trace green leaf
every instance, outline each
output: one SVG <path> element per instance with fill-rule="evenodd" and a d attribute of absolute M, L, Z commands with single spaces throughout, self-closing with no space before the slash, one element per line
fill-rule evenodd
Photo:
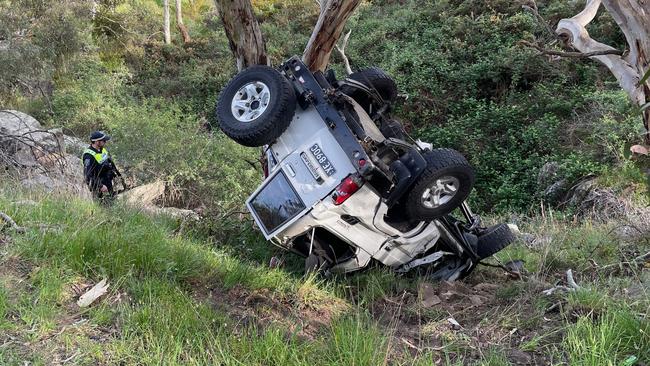
<path fill-rule="evenodd" d="M 641 111 L 641 113 L 645 110 L 649 108 L 650 108 L 650 102 L 646 103 L 644 105 L 640 106 L 639 111 L 640 113 Z"/>
<path fill-rule="evenodd" d="M 621 366 L 632 366 L 636 364 L 638 360 L 639 359 L 635 356 L 631 356 L 622 362 Z"/>
<path fill-rule="evenodd" d="M 644 84 L 649 77 L 650 79 L 650 70 L 649 68 L 641 79 L 638 84 L 639 86 Z"/>
<path fill-rule="evenodd" d="M 623 151 L 623 155 L 625 159 L 630 159 L 632 155 L 632 153 L 630 150 L 634 143 L 632 142 L 628 142 L 624 144 Z"/>

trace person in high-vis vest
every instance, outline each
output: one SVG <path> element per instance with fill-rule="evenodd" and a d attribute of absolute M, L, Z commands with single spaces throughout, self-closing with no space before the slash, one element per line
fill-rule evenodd
<path fill-rule="evenodd" d="M 82 157 L 85 180 L 94 198 L 103 202 L 110 202 L 115 195 L 113 188 L 113 179 L 115 176 L 115 166 L 105 146 L 106 142 L 110 140 L 110 136 L 101 131 L 91 132 L 90 139 L 91 144 L 84 150 Z"/>

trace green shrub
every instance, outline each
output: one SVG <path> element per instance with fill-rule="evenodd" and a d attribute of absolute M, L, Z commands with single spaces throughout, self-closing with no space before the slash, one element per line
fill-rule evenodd
<path fill-rule="evenodd" d="M 388 71 L 408 99 L 396 102 L 395 113 L 415 136 L 439 146 L 455 147 L 467 156 L 479 173 L 473 201 L 478 209 L 499 211 L 536 209 L 541 198 L 537 181 L 538 170 L 548 161 L 558 162 L 569 185 L 586 174 L 607 175 L 601 181 L 620 190 L 644 180 L 642 171 L 624 162 L 622 147 L 638 138 L 639 119 L 613 77 L 592 60 L 550 60 L 518 45 L 519 40 L 552 40 L 547 27 L 516 3 L 498 0 L 481 3 L 463 0 L 435 2 L 412 0 L 404 1 L 374 1 L 363 3 L 346 24 L 353 31 L 346 52 L 355 69 L 376 65 Z M 32 16 L 39 20 L 37 28 L 47 32 L 23 47 L 0 55 L 6 66 L 0 69 L 0 103 L 24 108 L 53 125 L 63 125 L 67 132 L 83 137 L 92 129 L 105 128 L 115 135 L 114 152 L 143 182 L 158 176 L 180 187 L 186 204 L 189 196 L 217 199 L 206 204 L 215 208 L 223 204 L 221 191 L 233 189 L 233 197 L 241 198 L 258 178 L 243 160 L 255 161 L 255 151 L 237 147 L 219 134 L 203 133 L 217 123 L 213 110 L 220 89 L 237 72 L 219 16 L 206 0 L 183 4 L 193 42 L 183 46 L 176 31 L 171 45 L 163 45 L 159 33 L 161 8 L 158 2 L 147 0 L 101 2 L 95 18 L 71 16 L 86 8 L 83 4 L 46 7 L 37 2 L 24 4 L 25 16 L 14 19 L 6 9 L 0 7 L 0 35 L 11 35 Z M 254 1 L 272 64 L 277 64 L 292 54 L 301 54 L 317 19 L 318 7 L 308 0 L 275 1 Z M 582 5 L 554 0 L 538 4 L 541 14 L 551 23 L 579 12 Z M 592 25 L 595 36 L 617 46 L 625 41 L 612 19 L 603 11 Z M 16 86 L 15 74 L 51 82 L 54 94 L 35 99 Z M 342 77 L 342 58 L 335 51 L 331 57 L 332 67 Z M 59 28 L 53 21 L 55 15 L 65 20 Z M 53 36 L 70 41 L 62 43 Z M 51 42 L 52 49 L 42 48 Z"/>

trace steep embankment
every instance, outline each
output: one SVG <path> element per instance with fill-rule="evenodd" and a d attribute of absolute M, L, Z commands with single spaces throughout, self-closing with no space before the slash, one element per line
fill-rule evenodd
<path fill-rule="evenodd" d="M 151 217 L 119 205 L 105 210 L 85 201 L 15 191 L 5 186 L 0 189 L 0 208 L 28 230 L 22 234 L 5 225 L 0 233 L 0 364 L 21 364 L 25 361 L 48 364 L 215 364 L 335 364 L 339 365 L 416 364 L 537 364 L 560 363 L 598 365 L 617 364 L 635 357 L 641 362 L 650 363 L 650 323 L 646 317 L 650 303 L 648 258 L 637 258 L 650 249 L 649 235 L 610 224 L 570 224 L 554 216 L 519 223 L 528 234 L 498 256 L 502 262 L 522 258 L 525 262 L 520 278 L 496 268 L 481 267 L 462 283 L 429 283 L 423 278 L 398 276 L 380 268 L 345 277 L 322 280 L 301 277 L 297 257 L 277 252 L 258 235 L 234 235 L 229 239 L 207 243 L 186 224 L 163 216 Z M 111 283 L 107 293 L 88 308 L 79 308 L 75 300 L 92 285 L 105 278 Z M 567 289 L 566 270 L 571 268 L 579 289 Z M 274 253 L 286 264 L 270 269 L 267 262 Z"/>
<path fill-rule="evenodd" d="M 201 364 L 288 365 L 575 364 L 650 364 L 648 250 L 647 214 L 626 221 L 627 201 L 648 202 L 641 194 L 646 177 L 623 153 L 625 143 L 638 138 L 639 119 L 613 78 L 592 61 L 547 59 L 517 45 L 519 40 L 550 41 L 547 25 L 514 1 L 367 1 L 347 24 L 353 33 L 346 51 L 355 69 L 379 65 L 395 79 L 403 96 L 394 111 L 417 137 L 462 151 L 479 171 L 476 193 L 471 200 L 481 212 L 527 212 L 539 218 L 511 215 L 525 235 L 497 256 L 502 263 L 523 258 L 525 272 L 518 279 L 498 268 L 481 267 L 461 284 L 428 283 L 424 278 L 403 277 L 378 268 L 346 277 L 327 279 L 302 278 L 300 260 L 267 244 L 241 211 L 243 201 L 259 180 L 258 152 L 235 145 L 214 127 L 213 105 L 220 90 L 236 71 L 218 15 L 207 0 L 184 2 L 185 19 L 194 43 L 163 45 L 159 32 L 162 9 L 157 1 L 101 1 L 94 18 L 85 1 L 56 2 L 46 8 L 39 2 L 0 3 L 0 57 L 8 67 L 0 68 L 0 105 L 34 115 L 47 126 L 63 128 L 64 133 L 85 137 L 90 130 L 105 129 L 114 136 L 110 148 L 135 184 L 162 179 L 171 188 L 167 203 L 201 211 L 205 219 L 193 224 L 162 217 L 151 217 L 121 205 L 105 210 L 71 197 L 19 191 L 1 175 L 0 208 L 27 230 L 20 234 L 0 221 L 0 364 Z M 254 1 L 273 64 L 302 51 L 315 21 L 317 6 L 312 0 Z M 611 18 L 602 13 L 589 28 L 593 37 L 619 47 L 625 41 Z M 550 23 L 579 12 L 581 2 L 537 1 L 539 12 Z M 87 309 L 76 306 L 78 296 L 104 277 L 110 282 L 109 292 Z M 574 217 L 570 207 L 573 186 L 583 198 L 572 210 L 586 216 Z M 590 222 L 589 213 L 594 210 L 610 221 L 606 223 Z M 566 273 L 570 268 L 580 289 L 570 288 Z M 342 76 L 341 60 L 335 53 L 331 66 Z M 280 268 L 268 268 L 273 255 L 285 262 Z M 549 203 L 559 205 L 571 213 L 549 211 Z"/>

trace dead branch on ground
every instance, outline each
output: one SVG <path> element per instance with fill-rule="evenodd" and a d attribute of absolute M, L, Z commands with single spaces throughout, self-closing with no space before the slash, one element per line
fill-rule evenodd
<path fill-rule="evenodd" d="M 6 223 L 14 230 L 18 233 L 24 233 L 26 232 L 26 228 L 20 226 L 9 216 L 3 212 L 0 211 L 0 218 Z"/>
<path fill-rule="evenodd" d="M 568 286 L 561 285 L 557 285 L 549 289 L 542 291 L 542 294 L 549 296 L 556 292 L 573 292 L 578 290 L 582 288 L 576 283 L 573 277 L 572 269 L 568 269 L 566 273 L 566 277 Z"/>

